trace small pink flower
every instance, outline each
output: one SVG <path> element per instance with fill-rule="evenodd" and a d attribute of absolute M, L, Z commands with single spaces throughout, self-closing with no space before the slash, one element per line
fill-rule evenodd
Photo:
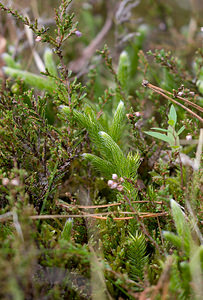
<path fill-rule="evenodd" d="M 42 37 L 41 36 L 37 36 L 35 40 L 36 42 L 40 42 L 42 39 Z"/>
<path fill-rule="evenodd" d="M 135 115 L 138 117 L 142 116 L 141 115 L 141 113 L 139 112 L 135 112 Z"/>
<path fill-rule="evenodd" d="M 116 174 L 112 174 L 112 178 L 113 180 L 117 180 L 118 179 L 118 175 Z"/>
<path fill-rule="evenodd" d="M 120 182 L 123 183 L 124 181 L 124 180 L 121 176 L 120 178 Z"/>
<path fill-rule="evenodd" d="M 10 183 L 14 186 L 18 186 L 19 184 L 19 180 L 15 178 L 11 180 Z"/>
<path fill-rule="evenodd" d="M 3 178 L 2 180 L 2 184 L 5 186 L 9 183 L 9 179 L 7 178 Z"/>
<path fill-rule="evenodd" d="M 186 136 L 186 140 L 189 140 L 187 141 L 192 140 L 192 136 L 193 135 L 189 134 Z"/>
<path fill-rule="evenodd" d="M 82 35 L 82 34 L 78 29 L 77 31 L 76 29 L 75 34 L 77 37 L 81 37 Z"/>
<path fill-rule="evenodd" d="M 123 191 L 123 187 L 124 188 L 122 185 L 118 185 L 117 188 L 117 189 L 119 192 Z"/>
<path fill-rule="evenodd" d="M 110 186 L 111 187 L 114 183 L 114 181 L 112 180 L 108 180 L 108 186 Z"/>
<path fill-rule="evenodd" d="M 111 189 L 116 189 L 118 185 L 115 181 L 111 186 Z"/>

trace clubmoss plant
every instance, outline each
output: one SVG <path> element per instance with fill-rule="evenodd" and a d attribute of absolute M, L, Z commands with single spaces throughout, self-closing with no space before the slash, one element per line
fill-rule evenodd
<path fill-rule="evenodd" d="M 83 156 L 86 160 L 90 161 L 94 167 L 104 175 L 110 178 L 112 174 L 118 174 L 118 176 L 123 177 L 136 178 L 136 172 L 139 165 L 139 161 L 138 154 L 132 155 L 130 152 L 126 157 L 121 149 L 117 143 L 118 143 L 122 134 L 122 130 L 125 111 L 124 104 L 121 100 L 114 114 L 112 122 L 113 123 L 109 125 L 108 132 L 109 133 L 102 131 L 102 125 L 97 120 L 94 111 L 87 107 L 87 113 L 82 113 L 73 109 L 73 116 L 75 120 L 80 127 L 85 128 L 88 132 L 92 141 L 101 155 L 101 157 L 90 153 L 84 153 Z M 63 113 L 67 113 L 70 117 L 70 110 L 64 106 Z"/>

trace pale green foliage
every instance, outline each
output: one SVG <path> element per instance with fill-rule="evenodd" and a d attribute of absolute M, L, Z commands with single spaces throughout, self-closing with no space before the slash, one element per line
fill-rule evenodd
<path fill-rule="evenodd" d="M 112 174 L 114 173 L 115 169 L 113 165 L 113 164 L 108 161 L 97 156 L 89 153 L 84 153 L 83 156 L 86 160 L 90 161 L 92 165 L 93 165 L 95 169 L 103 174 L 106 174 L 106 176 L 111 177 Z"/>
<path fill-rule="evenodd" d="M 195 248 L 192 252 L 190 256 L 190 261 L 189 265 L 192 278 L 192 284 L 194 288 L 195 299 L 202 299 L 203 291 L 203 245 L 200 246 Z"/>
<path fill-rule="evenodd" d="M 122 151 L 118 145 L 106 132 L 102 131 L 100 131 L 99 134 L 101 138 L 101 147 L 102 145 L 101 151 L 102 155 L 112 163 L 116 165 L 114 166 L 120 166 L 123 162 L 124 164 L 126 159 Z"/>
<path fill-rule="evenodd" d="M 88 106 L 84 107 L 84 112 L 80 112 L 80 111 L 73 109 L 72 112 L 68 106 L 63 106 L 62 109 L 62 113 L 66 115 L 70 120 L 71 116 L 71 112 L 72 114 L 74 119 L 81 128 L 85 128 L 88 132 L 92 141 L 94 141 L 96 145 L 100 142 L 101 142 L 101 139 L 99 135 L 99 131 L 103 131 L 107 132 L 116 143 L 120 140 L 123 132 L 124 127 L 123 124 L 124 124 L 125 110 L 124 104 L 121 100 L 114 114 L 110 125 L 109 126 L 107 122 L 103 122 L 106 121 L 104 120 L 109 118 L 109 116 L 107 117 L 105 113 L 103 113 L 102 117 L 98 119 L 95 112 L 92 107 Z"/>
<path fill-rule="evenodd" d="M 44 60 L 45 66 L 49 73 L 54 76 L 57 77 L 58 75 L 57 69 L 55 63 L 53 59 L 53 55 L 51 49 L 47 48 L 46 49 L 44 53 Z"/>
<path fill-rule="evenodd" d="M 198 300 L 202 299 L 203 289 L 202 290 L 203 282 L 203 271 L 202 264 L 203 262 L 202 257 L 203 247 L 201 245 L 195 249 L 193 249 L 192 253 L 188 259 L 189 261 L 184 260 L 180 262 L 181 258 L 175 254 L 173 256 L 173 263 L 171 268 L 170 285 L 170 292 L 175 295 L 176 299 L 185 299 L 183 300 L 192 299 L 198 299 Z"/>
<path fill-rule="evenodd" d="M 138 154 L 132 155 L 130 152 L 126 157 L 121 149 L 117 143 L 119 140 L 122 134 L 125 110 L 124 105 L 121 100 L 116 110 L 113 117 L 112 124 L 109 129 L 109 134 L 104 131 L 102 126 L 100 122 L 96 118 L 95 113 L 91 107 L 86 107 L 84 114 L 76 110 L 72 111 L 73 116 L 78 125 L 82 128 L 85 128 L 88 132 L 91 140 L 99 152 L 101 157 L 91 154 L 83 153 L 83 157 L 91 162 L 94 167 L 103 174 L 108 177 L 115 172 L 119 176 L 133 178 L 137 177 L 137 171 L 139 164 L 139 158 Z M 69 108 L 65 107 L 61 110 L 70 117 L 71 112 Z"/>
<path fill-rule="evenodd" d="M 25 81 L 25 83 L 34 87 L 40 90 L 46 90 L 53 93 L 57 88 L 57 87 L 54 80 L 52 79 L 48 79 L 44 77 L 25 71 L 20 71 L 22 70 L 15 69 L 8 67 L 4 67 L 4 72 L 9 76 Z"/>
<path fill-rule="evenodd" d="M 203 93 L 203 68 L 202 66 L 198 75 L 198 79 L 196 83 L 199 91 L 202 95 Z"/>
<path fill-rule="evenodd" d="M 61 238 L 59 239 L 63 240 L 70 241 L 72 228 L 72 220 L 69 218 L 66 222 L 64 226 L 63 230 L 61 234 Z"/>
<path fill-rule="evenodd" d="M 188 222 L 186 221 L 186 217 L 182 210 L 180 206 L 177 202 L 172 199 L 171 200 L 171 207 L 172 213 L 177 231 L 178 235 L 182 242 L 182 247 L 184 248 L 186 255 L 189 255 L 193 242 L 190 228 Z"/>
<path fill-rule="evenodd" d="M 27 71 L 21 70 L 20 69 L 20 65 L 11 59 L 11 58 L 8 54 L 4 54 L 4 56 L 3 57 L 8 66 L 4 67 L 3 69 L 5 73 L 9 76 L 13 77 L 13 78 L 22 80 L 27 84 L 40 90 L 45 90 L 51 93 L 52 93 L 57 90 L 57 85 L 54 79 L 50 77 L 46 76 L 37 75 Z M 54 61 L 53 59 L 51 50 L 47 48 L 44 55 L 45 63 L 45 65 L 47 69 L 50 73 L 52 75 L 57 75 L 57 72 Z"/>
<path fill-rule="evenodd" d="M 203 77 L 201 80 L 200 78 L 197 82 L 197 86 L 199 90 L 200 93 L 203 94 Z"/>
<path fill-rule="evenodd" d="M 127 168 L 129 171 L 129 177 L 134 178 L 138 177 L 137 176 L 137 170 L 140 164 L 140 158 L 138 153 L 136 153 L 133 155 L 130 151 L 127 156 Z"/>
<path fill-rule="evenodd" d="M 125 92 L 128 92 L 129 87 L 129 83 L 130 65 L 130 61 L 128 53 L 125 51 L 123 51 L 120 56 L 119 60 L 118 69 L 118 73 L 117 71 L 118 78 L 122 88 Z"/>
<path fill-rule="evenodd" d="M 168 122 L 170 125 L 175 127 L 177 120 L 177 116 L 175 108 L 172 104 L 171 106 L 168 117 L 169 121 Z"/>
<path fill-rule="evenodd" d="M 88 132 L 90 136 L 93 140 L 99 140 L 98 132 L 103 129 L 102 125 L 97 121 L 95 113 L 92 108 L 87 106 L 85 109 L 84 113 L 80 112 L 76 110 L 73 110 L 73 114 L 74 118 L 78 124 L 81 128 L 85 128 Z"/>
<path fill-rule="evenodd" d="M 97 134 L 101 137 L 96 145 L 101 154 L 102 158 L 94 155 L 86 153 L 82 155 L 89 160 L 97 170 L 99 170 L 103 175 L 109 176 L 115 172 L 118 176 L 124 177 L 125 176 L 130 178 L 137 176 L 137 169 L 139 165 L 139 158 L 138 154 L 133 155 L 128 153 L 127 159 L 124 154 L 120 148 L 108 134 L 102 131 Z"/>
<path fill-rule="evenodd" d="M 175 246 L 178 248 L 181 248 L 182 242 L 180 237 L 173 233 L 168 231 L 164 231 L 163 234 L 164 232 L 164 237 Z"/>
<path fill-rule="evenodd" d="M 188 263 L 184 262 L 179 265 L 178 258 L 176 255 L 173 255 L 173 263 L 171 267 L 170 278 L 170 284 L 169 289 L 170 287 L 170 292 L 174 295 L 174 299 L 183 300 L 191 299 L 190 294 L 191 296 L 190 285 L 191 276 L 190 273 Z"/>
<path fill-rule="evenodd" d="M 173 233 L 164 231 L 164 235 L 166 239 L 173 243 L 173 244 L 179 248 L 183 248 L 185 252 L 185 254 L 189 257 L 192 246 L 194 245 L 191 232 L 190 226 L 187 220 L 186 221 L 186 216 L 177 202 L 172 199 L 171 200 L 171 208 L 173 217 L 178 235 L 176 235 Z"/>
<path fill-rule="evenodd" d="M 180 147 L 179 135 L 182 133 L 185 128 L 183 125 L 176 133 L 175 125 L 176 127 L 177 120 L 177 116 L 175 108 L 172 104 L 171 106 L 168 117 L 168 125 L 169 123 L 168 129 L 157 128 L 153 128 L 151 129 L 163 132 L 166 132 L 166 134 L 161 133 L 159 132 L 149 131 L 145 131 L 145 133 L 151 136 L 159 139 L 168 143 L 172 149 L 176 149 Z"/>
<path fill-rule="evenodd" d="M 115 142 L 118 142 L 121 136 L 123 124 L 125 115 L 125 111 L 124 104 L 121 100 L 114 114 L 113 120 L 112 124 L 110 128 L 110 134 L 112 138 Z"/>
<path fill-rule="evenodd" d="M 132 279 L 136 281 L 139 280 L 143 280 L 144 273 L 144 269 L 148 261 L 148 257 L 146 254 L 146 245 L 145 238 L 142 233 L 141 235 L 136 231 L 135 235 L 129 233 L 130 237 L 128 242 L 127 255 L 129 266 L 129 275 Z"/>
<path fill-rule="evenodd" d="M 2 57 L 4 61 L 8 67 L 16 69 L 20 69 L 21 68 L 19 63 L 15 62 L 15 61 L 11 55 L 7 53 L 3 53 L 5 54 L 2 54 Z"/>
<path fill-rule="evenodd" d="M 191 297 L 194 299 L 201 299 L 202 294 L 203 292 L 202 288 L 203 284 L 203 245 L 199 246 L 198 242 L 193 238 L 190 219 L 189 221 L 186 216 L 177 202 L 172 199 L 171 202 L 171 209 L 178 236 L 171 232 L 163 232 L 165 238 L 181 251 L 184 250 L 180 257 L 173 254 L 173 262 L 170 283 L 170 290 L 177 295 L 178 295 L 178 299 L 190 299 Z M 191 292 L 191 285 L 193 286 L 193 290 Z M 179 262 L 182 258 L 183 262 Z M 193 293 L 193 296 L 190 294 Z"/>

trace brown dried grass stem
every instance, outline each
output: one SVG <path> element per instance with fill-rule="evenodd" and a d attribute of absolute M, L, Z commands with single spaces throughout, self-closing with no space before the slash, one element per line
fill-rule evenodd
<path fill-rule="evenodd" d="M 188 112 L 194 117 L 198 119 L 201 123 L 203 123 L 203 119 L 198 115 L 188 108 L 174 99 L 173 99 L 164 93 L 166 92 L 171 95 L 172 95 L 171 93 L 153 85 L 145 81 L 144 80 L 143 85 L 149 88 L 155 92 L 161 95 L 165 98 L 169 100 L 177 105 L 181 107 Z M 194 106 L 192 102 L 181 97 L 176 97 L 178 98 L 185 101 L 186 102 L 192 106 Z M 202 109 L 198 106 L 198 111 L 199 109 L 202 113 Z"/>
<path fill-rule="evenodd" d="M 184 98 L 178 95 L 176 95 L 176 99 L 177 98 L 183 101 L 189 105 L 193 107 L 202 112 L 203 112 L 203 108 L 192 102 L 187 99 Z M 160 91 L 161 92 L 162 92 L 169 95 L 173 96 L 173 93 L 170 92 L 159 87 L 153 85 L 149 83 L 148 84 L 149 89 L 150 87 Z"/>
<path fill-rule="evenodd" d="M 57 202 L 56 204 L 63 207 L 68 208 L 73 208 L 88 209 L 101 208 L 105 208 L 109 207 L 118 206 L 122 204 L 121 202 L 108 204 L 100 205 L 88 205 L 90 206 L 83 205 L 79 205 L 69 204 Z M 132 203 L 148 203 L 163 204 L 163 202 L 161 201 L 153 201 L 155 202 L 147 201 L 143 201 L 139 200 L 141 201 L 132 201 Z"/>
<path fill-rule="evenodd" d="M 30 216 L 29 218 L 33 220 L 46 219 L 68 218 L 93 218 L 104 219 L 106 220 L 108 216 L 110 216 L 114 214 L 114 212 L 106 212 L 104 213 L 88 214 L 84 213 L 75 215 L 68 214 L 64 215 L 38 215 Z M 122 214 L 139 215 L 140 220 L 141 219 L 148 218 L 152 218 L 160 216 L 166 216 L 169 214 L 165 212 L 155 213 L 150 213 L 146 212 L 140 213 L 139 214 L 136 212 L 119 212 L 119 214 Z M 5 214 L 4 219 L 3 216 L 0 220 L 0 222 L 3 222 L 11 219 L 12 217 L 13 216 L 9 214 Z M 114 220 L 126 220 L 134 218 L 134 216 L 129 216 L 125 217 L 113 217 Z"/>

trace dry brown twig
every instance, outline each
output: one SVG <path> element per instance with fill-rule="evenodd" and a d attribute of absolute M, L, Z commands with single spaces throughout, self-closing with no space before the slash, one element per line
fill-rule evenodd
<path fill-rule="evenodd" d="M 108 204 L 100 205 L 77 205 L 58 202 L 55 204 L 57 205 L 68 208 L 74 208 L 72 207 L 77 208 L 87 209 L 98 208 L 105 208 L 109 207 L 118 206 L 122 204 L 121 202 Z M 146 201 L 148 200 L 142 201 L 143 200 L 139 200 L 137 201 L 132 201 L 132 203 L 151 203 L 151 201 Z M 161 201 L 154 201 L 153 203 L 159 204 L 163 204 L 163 202 Z"/>
<path fill-rule="evenodd" d="M 116 5 L 112 8 L 113 9 L 109 8 L 107 18 L 101 30 L 97 35 L 91 42 L 83 51 L 80 57 L 77 59 L 71 62 L 70 63 L 68 67 L 69 67 L 69 69 L 76 73 L 80 71 L 88 64 L 90 59 L 93 55 L 97 49 L 101 44 L 107 34 L 111 28 L 113 24 L 113 18 L 114 14 L 117 9 L 117 5 Z"/>
<path fill-rule="evenodd" d="M 167 95 L 173 95 L 173 94 L 154 85 L 150 84 L 147 80 L 143 80 L 142 86 L 150 88 L 153 91 L 161 95 L 165 98 L 169 100 L 177 105 L 181 107 L 188 112 L 194 117 L 198 119 L 202 124 L 203 122 L 203 118 L 202 118 L 197 114 L 190 109 L 186 107 L 186 106 L 172 98 Z M 202 108 L 196 104 L 184 98 L 177 95 L 176 98 L 177 98 L 183 101 L 189 105 L 197 109 L 198 111 L 203 112 L 203 108 Z"/>
<path fill-rule="evenodd" d="M 29 218 L 33 220 L 44 219 L 50 219 L 69 218 L 94 218 L 107 220 L 108 215 L 109 216 L 113 216 L 114 212 L 93 213 L 85 213 L 83 212 L 80 214 L 52 215 L 38 215 L 30 216 Z M 140 219 L 149 218 L 153 217 L 152 218 L 160 216 L 165 216 L 169 215 L 165 212 L 155 213 L 149 213 L 145 212 L 141 213 L 134 212 L 130 211 L 132 212 L 119 212 L 119 214 L 139 215 L 139 217 Z M 7 213 L 0 216 L 0 222 L 4 222 L 9 220 L 11 219 L 13 215 L 9 213 Z M 126 220 L 134 218 L 134 216 L 129 216 L 125 217 L 111 217 L 115 220 Z"/>

